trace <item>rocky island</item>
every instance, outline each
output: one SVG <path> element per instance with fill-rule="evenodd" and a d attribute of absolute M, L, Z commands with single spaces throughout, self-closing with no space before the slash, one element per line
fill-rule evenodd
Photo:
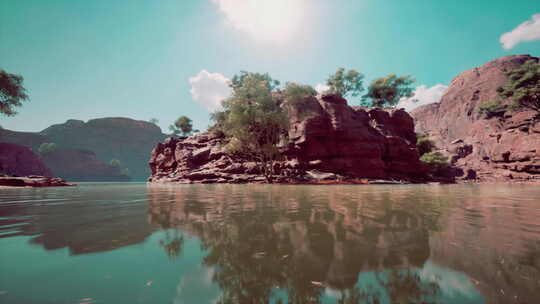
<path fill-rule="evenodd" d="M 320 96 L 307 98 L 303 102 L 289 105 L 289 116 L 288 141 L 279 146 L 283 159 L 275 164 L 280 173 L 275 182 L 292 183 L 328 180 L 352 182 L 362 179 L 381 179 L 390 180 L 425 181 L 426 169 L 419 159 L 419 155 L 416 149 L 416 136 L 412 117 L 403 110 L 368 109 L 363 107 L 351 107 L 343 97 L 336 95 L 329 94 Z M 152 153 L 150 164 L 152 173 L 149 182 L 210 183 L 235 183 L 264 182 L 265 179 L 256 163 L 233 157 L 224 151 L 225 137 L 208 132 L 189 137 L 177 138 L 169 138 L 156 146 Z"/>

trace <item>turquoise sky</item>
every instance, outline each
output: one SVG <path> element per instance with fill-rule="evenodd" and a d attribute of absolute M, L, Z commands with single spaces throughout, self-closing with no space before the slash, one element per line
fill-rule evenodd
<path fill-rule="evenodd" d="M 0 0 L 0 67 L 23 76 L 31 99 L 20 108 L 17 117 L 0 117 L 0 124 L 5 128 L 23 131 L 38 131 L 52 124 L 72 119 L 83 119 L 119 116 L 145 120 L 158 118 L 163 129 L 181 114 L 193 118 L 196 128 L 205 129 L 209 123 L 207 109 L 191 97 L 189 78 L 204 70 L 230 77 L 242 70 L 265 72 L 282 81 L 295 81 L 315 85 L 321 82 L 338 67 L 355 68 L 366 75 L 367 80 L 391 73 L 414 75 L 419 85 L 447 84 L 459 73 L 501 56 L 526 53 L 540 56 L 540 40 L 519 43 L 510 50 L 501 47 L 500 37 L 540 12 L 540 0 L 443 1 L 435 0 L 288 0 L 291 5 L 286 7 L 266 7 L 262 15 L 251 18 L 239 0 Z M 234 27 L 234 17 L 245 23 Z M 282 3 L 277 0 L 258 0 L 269 3 Z"/>

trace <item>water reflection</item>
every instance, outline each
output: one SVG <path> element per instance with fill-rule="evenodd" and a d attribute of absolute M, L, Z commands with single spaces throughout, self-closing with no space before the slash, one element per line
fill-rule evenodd
<path fill-rule="evenodd" d="M 485 299 L 480 294 L 486 296 L 489 303 L 533 303 L 540 283 L 537 243 L 527 238 L 517 243 L 532 246 L 524 256 L 519 248 L 509 251 L 500 251 L 500 241 L 509 237 L 494 235 L 486 227 L 515 235 L 517 231 L 492 227 L 502 221 L 512 226 L 504 210 L 494 211 L 482 205 L 497 203 L 507 207 L 509 202 L 494 196 L 494 191 L 478 192 L 478 188 L 436 187 L 317 187 L 196 185 L 190 186 L 149 186 L 149 221 L 165 228 L 175 227 L 185 233 L 200 238 L 208 253 L 203 260 L 204 265 L 214 270 L 213 281 L 223 290 L 217 303 L 360 303 L 483 303 Z M 520 208 L 540 215 L 533 207 L 538 201 L 520 202 Z M 529 282 L 525 282 L 516 266 L 524 267 L 528 264 Z M 502 257 L 512 270 L 503 272 L 497 261 Z M 539 240 L 536 228 L 530 237 Z M 530 222 L 518 217 L 519 225 Z M 467 244 L 481 248 L 475 251 Z M 494 252 L 502 256 L 490 256 Z"/>

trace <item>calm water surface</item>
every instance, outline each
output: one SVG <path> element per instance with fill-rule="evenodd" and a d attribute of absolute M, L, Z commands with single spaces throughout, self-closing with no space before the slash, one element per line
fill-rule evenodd
<path fill-rule="evenodd" d="M 0 189 L 0 303 L 348 303 L 540 303 L 540 187 L 523 185 L 379 186 L 284 186 L 262 185 L 150 185 L 133 183 L 113 184 L 88 184 L 73 188 L 23 189 Z"/>

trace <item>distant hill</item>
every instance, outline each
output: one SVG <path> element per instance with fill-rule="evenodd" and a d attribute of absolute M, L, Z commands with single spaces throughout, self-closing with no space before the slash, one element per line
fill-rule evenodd
<path fill-rule="evenodd" d="M 44 157 L 45 164 L 52 169 L 54 175 L 60 169 L 62 156 L 66 156 L 66 161 L 78 159 L 89 159 L 87 154 L 80 152 L 83 150 L 95 154 L 96 159 L 107 164 L 114 159 L 119 160 L 121 169 L 128 169 L 131 180 L 146 180 L 150 175 L 148 164 L 149 157 L 154 146 L 165 139 L 166 135 L 162 133 L 160 128 L 149 122 L 117 117 L 119 118 L 103 118 L 90 120 L 86 122 L 79 120 L 69 120 L 64 123 L 52 125 L 40 132 L 22 132 L 0 129 L 0 142 L 13 143 L 29 147 L 36 153 L 42 143 L 55 143 L 58 150 L 55 154 L 54 163 L 51 157 Z M 77 153 L 73 150 L 81 150 Z M 93 163 L 89 160 L 88 164 Z M 70 150 L 61 152 L 66 149 Z"/>

